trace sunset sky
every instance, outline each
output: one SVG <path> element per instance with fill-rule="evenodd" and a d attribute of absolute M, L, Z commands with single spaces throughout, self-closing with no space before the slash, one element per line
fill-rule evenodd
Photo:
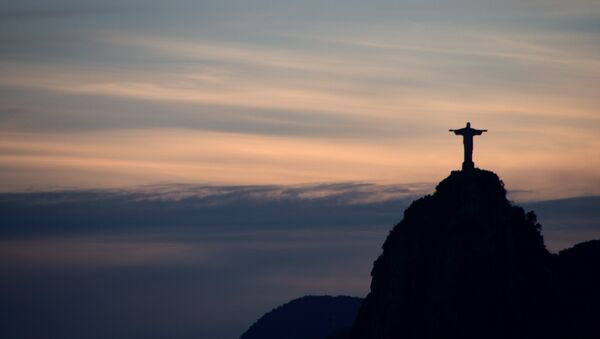
<path fill-rule="evenodd" d="M 475 142 L 475 162 L 480 167 L 494 170 L 514 189 L 536 191 L 535 198 L 600 194 L 600 33 L 600 4 L 595 1 L 457 1 L 449 2 L 407 1 L 239 1 L 102 1 L 21 1 L 2 4 L 0 64 L 0 190 L 13 191 L 66 188 L 116 187 L 171 182 L 222 184 L 288 184 L 349 181 L 392 183 L 437 182 L 461 163 L 461 140 L 446 131 L 471 121 L 474 127 L 491 130 Z"/>
<path fill-rule="evenodd" d="M 0 338 L 182 338 L 235 339 L 262 314 L 287 301 L 308 294 L 340 294 L 364 296 L 369 288 L 371 267 L 386 236 L 411 201 L 432 191 L 437 183 L 462 165 L 463 141 L 448 131 L 471 122 L 474 128 L 490 130 L 475 139 L 475 165 L 496 172 L 506 185 L 510 199 L 538 213 L 547 247 L 554 252 L 600 235 L 600 0 L 415 1 L 291 0 L 138 1 L 134 0 L 19 0 L 0 3 L 0 301 Z"/>

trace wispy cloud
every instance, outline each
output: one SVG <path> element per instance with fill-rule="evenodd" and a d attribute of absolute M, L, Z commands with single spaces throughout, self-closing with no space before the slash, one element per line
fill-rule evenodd
<path fill-rule="evenodd" d="M 0 139 L 0 160 L 3 176 L 1 186 L 3 191 L 24 189 L 23 181 L 35 187 L 49 187 L 48 183 L 65 187 L 104 187 L 127 186 L 155 182 L 203 182 L 245 184 L 286 184 L 339 181 L 371 181 L 380 183 L 429 182 L 445 177 L 449 170 L 458 166 L 461 153 L 460 140 L 450 135 L 443 141 L 414 138 L 382 139 L 364 140 L 270 136 L 171 129 L 154 130 L 121 131 L 56 135 L 34 133 L 4 134 Z M 495 169 L 512 189 L 530 189 L 548 197 L 571 196 L 581 192 L 592 195 L 597 189 L 597 157 L 593 156 L 599 149 L 593 140 L 574 131 L 545 130 L 549 136 L 570 140 L 564 144 L 547 144 L 547 135 L 530 136 L 526 147 L 515 140 L 506 140 L 511 134 L 528 133 L 528 130 L 500 131 L 479 140 L 476 159 L 481 167 Z M 563 176 L 573 170 L 578 170 L 579 176 Z"/>
<path fill-rule="evenodd" d="M 533 2 L 504 4 L 489 11 L 488 5 L 466 2 L 434 8 L 429 4 L 346 4 L 342 12 L 326 10 L 314 12 L 316 3 L 247 6 L 237 2 L 210 6 L 206 3 L 164 7 L 154 3 L 145 15 L 161 7 L 166 21 L 178 12 L 184 19 L 192 9 L 207 20 L 192 20 L 174 26 L 158 24 L 139 29 L 119 19 L 113 28 L 94 20 L 80 32 L 49 27 L 43 22 L 26 23 L 38 31 L 54 32 L 53 49 L 36 40 L 30 43 L 45 53 L 0 54 L 2 147 L 3 187 L 95 184 L 100 186 L 162 181 L 212 181 L 220 183 L 294 183 L 338 180 L 400 182 L 424 180 L 426 176 L 440 178 L 460 161 L 460 141 L 451 142 L 446 130 L 468 121 L 494 132 L 478 140 L 476 158 L 480 166 L 498 170 L 515 188 L 552 191 L 549 197 L 598 192 L 596 169 L 598 156 L 599 100 L 595 90 L 600 68 L 595 35 L 552 25 L 548 18 L 564 20 L 597 16 L 595 5 L 583 2 L 572 5 Z M 554 179 L 570 172 L 570 187 Z M 4 34 L 19 31 L 11 21 Z M 333 12 L 356 20 L 339 20 Z M 533 171 L 544 174 L 525 179 Z"/>

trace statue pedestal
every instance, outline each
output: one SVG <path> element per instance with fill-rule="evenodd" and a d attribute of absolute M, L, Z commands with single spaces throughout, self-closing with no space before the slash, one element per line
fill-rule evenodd
<path fill-rule="evenodd" d="M 462 169 L 463 171 L 472 170 L 475 168 L 474 164 L 471 160 L 471 162 L 463 162 L 462 165 Z"/>

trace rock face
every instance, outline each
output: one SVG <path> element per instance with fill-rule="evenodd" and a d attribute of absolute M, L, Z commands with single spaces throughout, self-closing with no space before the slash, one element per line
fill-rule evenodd
<path fill-rule="evenodd" d="M 507 199 L 503 184 L 495 173 L 483 170 L 474 169 L 466 171 L 455 171 L 438 185 L 434 194 L 417 200 L 405 211 L 403 220 L 393 228 L 383 246 L 383 254 L 375 261 L 372 273 L 371 291 L 364 301 L 353 327 L 352 339 L 429 338 L 549 338 L 557 333 L 554 327 L 558 316 L 553 310 L 557 305 L 557 292 L 555 258 L 546 250 L 535 215 L 511 204 Z"/>
<path fill-rule="evenodd" d="M 242 335 L 240 339 L 324 339 L 342 334 L 350 329 L 362 302 L 361 298 L 342 296 L 305 296 L 278 307 L 263 316 Z"/>

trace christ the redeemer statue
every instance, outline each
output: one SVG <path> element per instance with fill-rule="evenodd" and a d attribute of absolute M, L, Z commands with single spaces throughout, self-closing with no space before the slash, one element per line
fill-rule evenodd
<path fill-rule="evenodd" d="M 464 152 L 464 161 L 462 165 L 462 170 L 467 170 L 474 169 L 474 164 L 472 160 L 473 146 L 473 136 L 480 135 L 484 132 L 487 132 L 487 130 L 480 130 L 474 129 L 470 127 L 470 122 L 467 122 L 466 127 L 457 130 L 451 129 L 448 131 L 453 132 L 457 135 L 463 136 Z"/>

